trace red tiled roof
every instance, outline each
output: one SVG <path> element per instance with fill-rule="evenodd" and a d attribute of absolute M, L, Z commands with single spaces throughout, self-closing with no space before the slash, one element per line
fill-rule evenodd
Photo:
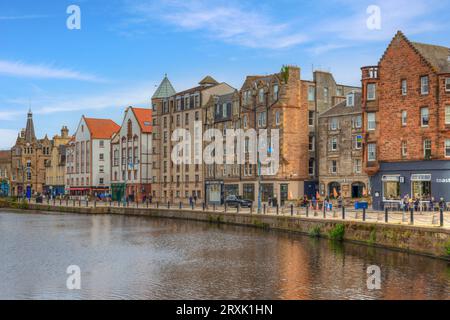
<path fill-rule="evenodd" d="M 136 108 L 133 107 L 131 108 L 140 126 L 142 132 L 145 133 L 151 133 L 152 131 L 152 109 Z"/>
<path fill-rule="evenodd" d="M 91 138 L 96 139 L 110 139 L 113 134 L 114 133 L 120 130 L 120 126 L 113 121 L 109 119 L 100 119 L 88 118 L 84 118 L 89 130 L 91 134 Z"/>
<path fill-rule="evenodd" d="M 10 158 L 11 156 L 11 151 L 9 150 L 0 150 L 0 159 L 5 160 Z"/>

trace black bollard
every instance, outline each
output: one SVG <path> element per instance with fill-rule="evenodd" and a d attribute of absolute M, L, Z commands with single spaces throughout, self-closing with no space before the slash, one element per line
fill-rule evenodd
<path fill-rule="evenodd" d="M 266 214 L 266 204 L 264 204 L 263 207 L 263 213 Z"/>
<path fill-rule="evenodd" d="M 362 217 L 363 221 L 366 221 L 366 210 L 367 209 L 363 208 L 363 219 Z"/>
<path fill-rule="evenodd" d="M 343 205 L 342 208 L 342 219 L 345 220 L 346 215 L 345 211 L 345 207 Z"/>
<path fill-rule="evenodd" d="M 440 227 L 443 227 L 444 225 L 444 212 L 443 208 L 440 208 Z"/>
<path fill-rule="evenodd" d="M 217 204 L 213 203 L 213 210 L 215 213 L 216 209 L 216 205 Z"/>
<path fill-rule="evenodd" d="M 410 211 L 410 224 L 413 225 L 414 225 L 414 208 L 411 208 Z"/>
<path fill-rule="evenodd" d="M 309 207 L 307 204 L 306 209 L 306 217 L 309 217 Z"/>
<path fill-rule="evenodd" d="M 388 208 L 385 208 L 385 223 L 388 223 L 388 217 L 389 213 Z"/>
<path fill-rule="evenodd" d="M 290 207 L 291 207 L 291 216 L 293 216 L 294 212 L 294 208 L 292 203 Z"/>
<path fill-rule="evenodd" d="M 279 212 L 279 207 L 277 203 L 276 209 L 276 213 L 278 216 Z"/>
<path fill-rule="evenodd" d="M 170 202 L 167 203 L 167 208 L 170 209 Z"/>
<path fill-rule="evenodd" d="M 236 211 L 237 209 L 237 214 L 239 214 L 240 210 L 240 205 L 238 202 L 237 206 Z"/>

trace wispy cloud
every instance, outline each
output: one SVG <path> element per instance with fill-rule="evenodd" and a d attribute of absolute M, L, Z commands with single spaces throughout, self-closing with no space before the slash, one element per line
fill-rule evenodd
<path fill-rule="evenodd" d="M 176 28 L 180 31 L 200 31 L 207 37 L 246 47 L 280 49 L 291 47 L 306 42 L 309 38 L 303 33 L 299 32 L 289 23 L 274 22 L 270 16 L 257 11 L 253 8 L 244 8 L 240 5 L 231 1 L 209 0 L 162 0 L 149 3 L 128 1 L 128 10 L 138 17 L 139 24 L 152 22 L 156 18 Z"/>
<path fill-rule="evenodd" d="M 3 20 L 27 20 L 34 19 L 47 18 L 50 16 L 44 15 L 18 15 L 16 16 L 0 16 L 0 21 Z"/>
<path fill-rule="evenodd" d="M 82 73 L 77 71 L 61 68 L 57 68 L 47 65 L 42 64 L 36 65 L 26 64 L 22 62 L 18 61 L 14 61 L 0 60 L 0 74 L 17 77 L 28 78 L 53 79 L 74 80 L 96 82 L 104 82 L 105 80 L 98 77 L 94 75 Z"/>
<path fill-rule="evenodd" d="M 19 132 L 14 130 L 8 129 L 1 129 L 0 127 L 0 138 L 1 136 L 0 143 L 0 149 L 10 149 L 14 144 L 17 138 L 18 133 Z"/>

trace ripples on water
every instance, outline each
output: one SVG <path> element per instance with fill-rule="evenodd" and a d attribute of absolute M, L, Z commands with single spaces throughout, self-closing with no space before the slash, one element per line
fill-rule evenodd
<path fill-rule="evenodd" d="M 139 217 L 57 214 L 4 213 L 0 214 L 0 299 L 449 299 L 450 285 L 450 266 L 446 261 L 353 244 L 334 244 L 330 241 L 313 239 L 307 237 L 234 226 L 219 225 L 197 222 Z M 369 265 L 379 265 L 382 271 L 382 289 L 378 291 L 368 291 L 366 284 L 367 277 L 366 270 Z M 81 290 L 69 291 L 66 287 L 66 270 L 69 265 L 78 265 L 81 269 Z"/>

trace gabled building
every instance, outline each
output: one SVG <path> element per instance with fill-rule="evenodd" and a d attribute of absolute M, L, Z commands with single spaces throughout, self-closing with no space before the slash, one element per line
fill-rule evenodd
<path fill-rule="evenodd" d="M 110 119 L 103 119 L 87 118 L 83 116 L 81 119 L 73 138 L 70 142 L 66 151 L 67 165 L 67 175 L 66 179 L 67 187 L 67 191 L 74 196 L 97 195 L 108 194 L 110 190 L 111 160 L 111 151 L 110 142 L 113 135 L 120 130 L 120 126 Z"/>
<path fill-rule="evenodd" d="M 230 195 L 240 195 L 241 170 L 242 166 L 236 163 L 232 164 L 226 164 L 226 150 L 225 139 L 227 130 L 236 130 L 241 128 L 240 105 L 240 95 L 236 89 L 233 93 L 211 96 L 204 109 L 204 131 L 212 129 L 220 130 L 224 138 L 224 147 L 223 164 L 204 164 L 204 170 L 205 194 L 206 202 L 210 204 L 222 204 L 225 198 Z M 235 149 L 237 149 L 237 141 L 235 141 Z M 209 143 L 205 142 L 204 147 Z"/>
<path fill-rule="evenodd" d="M 11 180 L 12 176 L 11 169 L 11 150 L 0 150 L 0 196 L 9 196 L 11 191 Z"/>
<path fill-rule="evenodd" d="M 51 141 L 51 158 L 46 164 L 46 175 L 45 173 L 46 184 L 44 188 L 44 193 L 50 196 L 56 197 L 65 194 L 66 170 L 66 146 L 69 142 L 71 138 L 69 135 L 69 131 L 67 127 L 63 126 L 61 130 L 61 135 L 55 135 Z"/>
<path fill-rule="evenodd" d="M 11 150 L 12 182 L 12 194 L 15 196 L 30 197 L 37 194 L 41 194 L 44 192 L 46 163 L 51 159 L 51 140 L 46 136 L 42 139 L 37 139 L 35 134 L 33 116 L 30 109 L 27 116 L 27 121 L 26 128 L 21 131 L 17 139 L 15 144 Z"/>
<path fill-rule="evenodd" d="M 112 198 L 115 202 L 126 198 L 132 201 L 137 201 L 141 202 L 151 195 L 151 187 L 153 178 L 152 169 L 152 110 L 132 107 L 128 107 L 125 112 L 123 121 L 119 131 L 113 135 L 111 143 L 111 186 Z"/>
<path fill-rule="evenodd" d="M 335 106 L 319 115 L 318 138 L 319 136 L 319 190 L 322 197 L 328 196 L 332 197 L 340 195 L 345 199 L 357 199 L 361 198 L 367 194 L 368 182 L 368 177 L 363 170 L 363 131 L 361 97 L 361 92 L 348 93 L 346 98 Z"/>
<path fill-rule="evenodd" d="M 211 96 L 233 93 L 235 89 L 226 83 L 219 83 L 209 75 L 200 81 L 198 86 L 176 93 L 166 76 L 152 98 L 152 105 L 154 121 L 153 134 L 154 173 L 155 177 L 152 190 L 154 198 L 166 202 L 187 202 L 191 196 L 199 201 L 204 202 L 204 187 L 202 150 L 202 123 L 204 108 Z M 175 164 L 171 157 L 174 146 L 179 143 L 171 140 L 173 132 L 178 129 L 185 129 L 189 131 L 192 140 L 190 144 L 190 154 L 183 156 L 192 159 L 191 164 Z M 200 138 L 200 142 L 194 145 L 195 137 Z M 201 124 L 195 129 L 196 122 Z"/>
<path fill-rule="evenodd" d="M 364 127 L 364 146 L 365 170 L 369 174 L 374 207 L 381 208 L 390 203 L 398 203 L 402 197 L 407 195 L 426 201 L 432 197 L 436 199 L 443 197 L 448 201 L 450 197 L 450 52 L 448 47 L 412 42 L 402 32 L 398 32 L 389 45 L 377 65 L 362 68 Z"/>

